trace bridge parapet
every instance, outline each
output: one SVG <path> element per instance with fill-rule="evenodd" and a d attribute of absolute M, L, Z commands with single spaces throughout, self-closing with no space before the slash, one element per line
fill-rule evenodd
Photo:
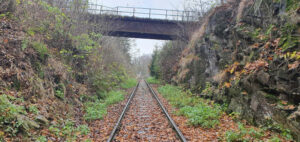
<path fill-rule="evenodd" d="M 83 2 L 76 4 L 77 0 L 44 0 L 46 1 L 50 1 L 52 5 L 54 5 L 60 8 L 65 12 L 71 12 L 83 18 L 94 25 L 91 30 L 95 32 L 99 32 L 104 35 L 134 38 L 156 39 L 165 40 L 185 39 L 189 39 L 194 31 L 198 28 L 200 23 L 197 13 L 198 12 L 188 11 L 171 10 L 161 9 L 146 8 L 130 7 L 108 7 L 101 5 L 90 3 L 88 3 L 88 0 L 82 0 Z"/>

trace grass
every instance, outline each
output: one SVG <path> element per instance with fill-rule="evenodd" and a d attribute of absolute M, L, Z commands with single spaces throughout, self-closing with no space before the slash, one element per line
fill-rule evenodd
<path fill-rule="evenodd" d="M 221 107 L 217 107 L 213 108 L 204 103 L 199 103 L 198 105 L 194 106 L 186 106 L 182 108 L 179 110 L 179 114 L 183 115 L 188 118 L 189 118 L 189 123 L 194 126 L 198 126 L 199 125 L 206 128 L 212 128 L 219 124 L 219 120 L 221 116 L 222 112 L 220 108 Z"/>
<path fill-rule="evenodd" d="M 84 116 L 85 120 L 89 120 L 88 121 L 92 120 L 103 119 L 104 115 L 108 114 L 107 113 L 107 107 L 111 105 L 115 104 L 125 99 L 125 98 L 123 94 L 125 93 L 121 91 L 112 91 L 108 92 L 103 92 L 99 93 L 101 97 L 100 98 L 91 97 L 84 95 L 83 95 L 79 98 L 83 101 L 87 101 L 85 104 L 85 109 L 86 113 Z M 123 89 L 128 89 L 133 87 L 136 86 L 137 82 L 137 80 L 133 78 L 128 78 L 120 84 L 120 87 Z"/>
<path fill-rule="evenodd" d="M 66 141 L 75 141 L 78 135 L 86 135 L 90 133 L 90 130 L 88 126 L 86 125 L 80 125 L 76 127 L 75 123 L 71 121 L 67 120 L 65 120 L 63 125 L 52 125 L 49 127 L 49 131 L 53 134 L 60 137 L 66 138 Z M 43 142 L 45 139 L 47 142 L 47 139 L 42 137 L 38 137 L 37 140 L 38 141 Z"/>
<path fill-rule="evenodd" d="M 35 142 L 47 142 L 48 141 L 46 137 L 44 136 L 39 136 L 36 140 Z"/>
<path fill-rule="evenodd" d="M 119 102 L 123 100 L 124 100 L 124 95 L 123 95 L 124 93 L 120 91 L 112 91 L 108 93 L 107 92 L 107 96 L 105 100 L 105 105 L 107 106 L 118 103 Z"/>
<path fill-rule="evenodd" d="M 36 41 L 34 41 L 33 43 L 32 41 L 32 46 L 38 53 L 41 58 L 41 59 L 45 60 L 46 56 L 50 55 L 49 54 L 48 48 L 47 47 L 44 43 Z"/>
<path fill-rule="evenodd" d="M 260 138 L 264 136 L 264 135 L 263 131 L 259 129 L 260 130 L 256 130 L 252 128 L 245 128 L 243 124 L 242 123 L 238 123 L 238 131 L 231 131 L 233 130 L 228 131 L 225 133 L 225 137 L 227 142 L 238 141 L 256 141 L 260 139 Z M 247 136 L 247 138 L 244 137 Z"/>
<path fill-rule="evenodd" d="M 91 120 L 102 119 L 105 114 L 107 113 L 106 106 L 106 105 L 99 100 L 94 101 L 96 102 L 89 102 L 85 103 L 85 108 L 86 114 L 84 116 L 85 120 Z"/>
<path fill-rule="evenodd" d="M 138 81 L 134 78 L 129 78 L 127 79 L 120 84 L 121 88 L 126 89 L 132 88 L 136 86 L 137 82 Z"/>
<path fill-rule="evenodd" d="M 150 84 L 160 84 L 161 82 L 157 79 L 153 77 L 150 77 L 145 80 Z"/>
<path fill-rule="evenodd" d="M 179 87 L 174 86 L 170 85 L 164 85 L 166 86 L 159 87 L 158 90 L 160 94 L 162 94 L 163 97 L 167 99 L 172 106 L 179 109 L 176 113 L 179 115 L 182 115 L 188 118 L 190 124 L 194 126 L 201 126 L 205 128 L 212 128 L 219 124 L 219 120 L 223 113 L 221 108 L 219 105 L 213 104 L 209 105 L 208 102 L 196 96 L 193 96 L 191 92 L 189 91 L 184 91 Z"/>
<path fill-rule="evenodd" d="M 121 101 L 125 98 L 123 94 L 124 94 L 124 92 L 118 91 L 111 91 L 105 94 L 105 99 L 102 100 L 98 99 L 94 100 L 96 101 L 90 101 L 86 103 L 85 104 L 85 109 L 86 113 L 84 116 L 85 120 L 90 120 L 103 119 L 104 115 L 108 114 L 107 113 L 107 107 L 111 105 L 115 104 Z"/>

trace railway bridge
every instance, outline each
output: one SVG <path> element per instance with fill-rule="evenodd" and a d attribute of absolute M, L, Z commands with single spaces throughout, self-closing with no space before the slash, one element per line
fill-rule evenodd
<path fill-rule="evenodd" d="M 163 40 L 188 39 L 190 38 L 192 32 L 195 31 L 198 25 L 197 13 L 192 11 L 167 10 L 163 9 L 142 8 L 132 7 L 108 7 L 100 5 L 93 4 L 89 4 L 88 9 L 88 19 L 90 23 L 94 23 L 95 27 L 94 31 L 98 31 L 108 36 L 112 36 L 134 38 L 154 39 Z"/>

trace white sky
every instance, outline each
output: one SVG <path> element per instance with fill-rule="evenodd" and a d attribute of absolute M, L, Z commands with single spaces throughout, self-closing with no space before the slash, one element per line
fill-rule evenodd
<path fill-rule="evenodd" d="M 170 9 L 179 10 L 183 9 L 183 1 L 185 0 L 89 0 L 94 2 L 95 3 L 111 7 L 121 6 L 138 7 L 149 8 L 166 9 Z M 133 43 L 137 46 L 132 47 L 132 53 L 135 53 L 134 55 L 135 57 L 140 56 L 144 54 L 152 54 L 154 49 L 155 49 L 155 45 L 161 45 L 164 41 L 157 40 L 139 39 L 134 39 L 135 43 Z M 135 51 L 139 51 L 139 53 L 137 55 Z"/>

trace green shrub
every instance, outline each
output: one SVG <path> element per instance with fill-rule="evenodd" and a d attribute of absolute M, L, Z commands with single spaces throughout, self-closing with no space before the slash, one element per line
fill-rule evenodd
<path fill-rule="evenodd" d="M 14 135 L 19 131 L 23 123 L 22 121 L 17 119 L 20 114 L 26 114 L 25 108 L 22 106 L 16 105 L 12 103 L 11 104 L 10 98 L 15 99 L 13 97 L 5 95 L 0 95 L 0 128 L 4 130 L 4 132 L 6 132 L 12 136 L 16 136 Z"/>
<path fill-rule="evenodd" d="M 32 42 L 32 46 L 36 51 L 38 53 L 42 60 L 45 60 L 46 56 L 50 55 L 49 54 L 49 52 L 45 44 L 37 41 L 33 41 L 35 42 Z"/>
<path fill-rule="evenodd" d="M 64 136 L 70 137 L 74 137 L 72 135 L 72 132 L 75 132 L 76 130 L 74 126 L 74 123 L 71 121 L 66 121 L 64 124 L 64 125 L 61 130 L 61 134 Z"/>
<path fill-rule="evenodd" d="M 153 77 L 150 77 L 145 80 L 150 84 L 160 84 L 160 81 L 157 79 Z"/>
<path fill-rule="evenodd" d="M 276 136 L 275 136 L 271 138 L 268 142 L 281 142 L 281 139 Z"/>
<path fill-rule="evenodd" d="M 34 114 L 39 114 L 39 112 L 38 108 L 34 105 L 30 105 L 28 109 L 30 110 L 28 111 Z"/>
<path fill-rule="evenodd" d="M 137 82 L 137 80 L 133 78 L 129 78 L 127 79 L 120 84 L 121 88 L 126 89 L 132 88 L 136 86 Z"/>
<path fill-rule="evenodd" d="M 55 91 L 55 96 L 58 97 L 58 98 L 63 100 L 65 97 L 64 93 L 62 92 L 64 91 L 58 90 Z"/>
<path fill-rule="evenodd" d="M 44 136 L 39 136 L 36 140 L 35 142 L 47 142 L 47 138 Z"/>
<path fill-rule="evenodd" d="M 57 127 L 53 125 L 52 125 L 49 127 L 49 131 L 57 136 L 59 136 L 61 130 Z"/>

